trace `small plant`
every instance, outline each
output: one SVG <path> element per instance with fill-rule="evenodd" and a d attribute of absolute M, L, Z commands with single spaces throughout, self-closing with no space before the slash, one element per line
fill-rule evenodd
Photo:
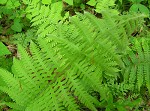
<path fill-rule="evenodd" d="M 1 0 L 0 3 L 0 24 L 1 22 L 0 29 L 0 33 L 3 35 L 14 34 L 12 33 L 22 32 L 23 30 L 27 30 L 26 29 L 29 25 L 28 19 L 25 17 L 25 13 L 24 10 L 26 6 L 21 2 L 23 1 L 15 0 Z"/>
<path fill-rule="evenodd" d="M 110 13 L 119 14 L 119 13 L 115 6 L 116 6 L 115 1 L 117 0 L 91 0 L 87 2 L 88 5 L 93 6 L 95 7 L 95 11 L 98 13 L 100 13 L 105 10 L 110 11 Z"/>
<path fill-rule="evenodd" d="M 148 17 L 150 13 L 150 12 L 148 8 L 149 7 L 147 7 L 144 5 L 140 3 L 145 0 L 130 0 L 132 3 L 132 5 L 129 10 L 131 11 L 129 12 L 134 12 L 138 13 L 138 12 L 146 14 Z"/>

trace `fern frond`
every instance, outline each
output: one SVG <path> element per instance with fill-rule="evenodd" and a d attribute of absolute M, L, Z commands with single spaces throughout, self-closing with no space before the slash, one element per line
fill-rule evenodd
<path fill-rule="evenodd" d="M 136 89 L 140 90 L 141 86 L 146 86 L 150 92 L 149 85 L 149 72 L 150 74 L 149 67 L 150 63 L 149 58 L 149 49 L 150 51 L 149 40 L 147 39 L 142 38 L 140 39 L 135 39 L 133 43 L 132 49 L 129 54 L 129 59 L 130 63 L 128 65 L 126 64 L 128 66 L 129 70 L 128 75 L 129 73 L 129 79 L 128 77 L 129 81 L 128 82 L 132 84 L 136 84 L 135 90 Z"/>
<path fill-rule="evenodd" d="M 103 11 L 102 15 L 104 18 L 105 19 L 101 19 L 97 20 L 97 19 L 94 15 L 87 13 L 85 13 L 85 15 L 90 21 L 91 24 L 92 22 L 92 27 L 95 27 L 96 30 L 100 31 L 100 33 L 105 39 L 105 37 L 110 39 L 117 47 L 117 49 L 118 53 L 122 53 L 126 51 L 128 44 L 128 37 L 131 36 L 132 33 L 140 27 L 139 24 L 141 25 L 144 22 L 143 19 L 146 16 L 142 15 L 124 15 L 120 16 L 114 15 L 105 11 Z M 84 19 L 86 19 L 85 17 Z"/>
<path fill-rule="evenodd" d="M 63 17 L 61 16 L 62 8 L 63 4 L 62 6 L 62 1 L 55 2 L 47 6 L 44 6 L 46 5 L 40 3 L 40 1 L 34 1 L 34 0 L 30 2 L 27 2 L 28 7 L 27 7 L 26 11 L 28 15 L 27 15 L 31 20 L 32 26 L 37 27 L 38 31 L 37 29 L 37 35 L 42 36 L 43 36 L 43 37 L 52 32 L 55 30 L 55 25 L 61 20 L 63 20 Z M 56 9 L 57 7 L 57 11 Z"/>
<path fill-rule="evenodd" d="M 150 41 L 149 40 L 145 41 L 147 40 L 142 40 L 142 46 L 144 53 L 144 61 L 145 59 L 144 67 L 142 68 L 144 68 L 143 72 L 145 76 L 146 85 L 149 91 L 150 94 L 150 67 L 149 69 L 150 65 Z"/>
<path fill-rule="evenodd" d="M 115 4 L 115 0 L 97 0 L 96 9 L 95 11 L 99 13 L 100 13 L 105 10 L 109 11 L 109 12 L 117 15 L 118 14 L 120 13 L 118 11 L 114 9 Z"/>

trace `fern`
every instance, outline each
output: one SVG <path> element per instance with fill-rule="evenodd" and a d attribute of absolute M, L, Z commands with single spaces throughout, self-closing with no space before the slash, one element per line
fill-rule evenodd
<path fill-rule="evenodd" d="M 59 22 L 57 21 L 63 20 L 63 16 L 62 18 L 61 13 L 63 9 L 63 5 L 62 1 L 59 1 L 53 2 L 48 5 L 43 4 L 39 1 L 41 0 L 32 0 L 30 1 L 24 0 L 24 4 L 25 3 L 28 5 L 26 10 L 27 16 L 31 21 L 32 25 L 32 26 L 37 27 L 38 31 L 37 29 L 37 35 L 41 36 L 45 36 L 50 33 L 54 31 L 55 29 L 55 25 Z M 68 17 L 67 15 L 66 13 L 66 17 Z M 57 11 L 56 9 L 57 7 Z M 65 17 L 64 18 L 65 20 Z"/>
<path fill-rule="evenodd" d="M 89 18 L 90 22 L 92 22 L 93 26 L 94 27 L 98 30 L 99 30 L 101 35 L 105 37 L 110 39 L 113 44 L 115 44 L 116 47 L 117 45 L 117 49 L 118 53 L 121 53 L 126 52 L 129 43 L 128 38 L 134 31 L 135 30 L 136 30 L 142 26 L 139 25 L 142 25 L 144 21 L 143 20 L 144 15 L 130 15 L 126 16 L 128 15 L 117 16 L 106 11 L 104 11 L 102 12 L 103 16 L 104 19 L 100 19 L 99 21 L 95 20 L 95 18 L 94 16 L 87 13 L 85 13 L 86 17 Z M 116 27 L 120 29 L 119 32 L 117 29 L 116 31 Z"/>
<path fill-rule="evenodd" d="M 95 11 L 98 13 L 100 13 L 104 11 L 105 10 L 106 12 L 106 10 L 110 13 L 112 13 L 116 15 L 120 14 L 119 13 L 117 9 L 114 8 L 116 8 L 115 4 L 116 0 L 91 0 L 86 3 L 91 6 L 95 6 Z"/>
<path fill-rule="evenodd" d="M 98 0 L 97 4 L 96 5 L 96 12 L 100 13 L 105 10 L 107 10 L 111 13 L 118 14 L 118 12 L 115 8 L 114 10 L 115 2 L 117 0 Z M 111 7 L 111 8 L 110 9 L 110 7 Z"/>
<path fill-rule="evenodd" d="M 110 19 L 108 13 L 104 12 L 103 15 L 104 19 L 99 19 L 87 13 L 84 15 L 79 14 L 75 16 L 70 18 L 68 22 L 55 24 L 55 30 L 48 34 L 49 28 L 43 29 L 44 33 L 38 36 L 36 43 L 31 42 L 30 46 L 30 50 L 26 51 L 21 45 L 18 45 L 18 48 L 20 56 L 19 60 L 15 58 L 13 62 L 12 73 L 9 72 L 3 69 L 0 69 L 0 77 L 5 81 L 6 85 L 1 85 L 0 90 L 7 93 L 13 100 L 13 103 L 9 103 L 5 102 L 5 104 L 9 106 L 15 110 L 23 111 L 27 111 L 56 110 L 60 111 L 67 110 L 71 111 L 82 110 L 81 103 L 85 107 L 93 111 L 97 111 L 97 109 L 101 104 L 103 100 L 107 102 L 110 106 L 113 101 L 113 96 L 109 90 L 109 87 L 105 87 L 105 83 L 106 83 L 112 79 L 116 80 L 119 75 L 120 67 L 124 66 L 123 65 L 120 55 L 124 51 L 117 51 L 121 48 L 118 47 L 121 46 L 121 42 L 126 44 L 125 49 L 129 44 L 125 41 L 128 36 L 128 31 L 125 27 L 130 27 L 133 31 L 135 27 L 131 27 L 136 21 L 137 18 L 142 18 L 145 16 L 141 16 L 133 17 L 127 20 L 128 15 L 124 16 L 124 18 L 120 18 L 119 16 L 111 16 L 113 21 L 109 21 Z M 39 19 L 39 23 L 46 23 L 50 20 L 44 18 L 43 20 Z M 92 96 L 95 91 L 101 97 L 100 100 L 96 97 Z M 131 21 L 132 20 L 132 25 L 126 25 Z M 37 27 L 43 26 L 37 24 Z M 122 34 L 122 37 L 118 36 Z M 117 40 L 117 42 L 111 40 Z M 124 33 L 125 30 L 127 33 Z"/>
<path fill-rule="evenodd" d="M 149 56 L 149 49 L 150 51 L 149 40 L 147 39 L 142 38 L 140 39 L 134 39 L 133 44 L 134 45 L 130 48 L 132 49 L 129 54 L 127 59 L 125 60 L 126 66 L 127 64 L 128 70 L 127 68 L 124 76 L 125 80 L 125 81 L 132 84 L 136 84 L 135 87 L 135 89 L 138 89 L 140 91 L 141 86 L 145 86 L 147 87 L 149 92 L 150 92 L 150 86 L 149 71 L 150 73 L 149 68 L 149 63 L 150 65 Z"/>

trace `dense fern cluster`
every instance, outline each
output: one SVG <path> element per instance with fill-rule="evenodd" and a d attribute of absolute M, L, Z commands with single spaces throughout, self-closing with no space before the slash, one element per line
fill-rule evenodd
<path fill-rule="evenodd" d="M 27 13 L 30 14 L 32 25 L 37 32 L 30 34 L 36 38 L 30 42 L 29 49 L 24 48 L 30 40 L 24 40 L 28 42 L 18 44 L 18 57 L 13 59 L 12 71 L 10 72 L 4 69 L 0 68 L 0 78 L 3 82 L 0 86 L 0 90 L 8 94 L 13 101 L 14 102 L 6 102 L 0 103 L 0 105 L 7 105 L 15 111 L 74 111 L 89 110 L 94 111 L 106 109 L 108 111 L 114 110 L 125 111 L 134 108 L 136 111 L 142 100 L 138 92 L 144 87 L 150 92 L 150 72 L 149 68 L 150 64 L 149 58 L 150 54 L 150 40 L 141 38 L 140 39 L 131 37 L 133 32 L 140 29 L 144 22 L 145 15 L 140 14 L 132 15 L 124 15 L 120 16 L 109 12 L 110 11 L 101 11 L 102 17 L 98 18 L 87 12 L 83 14 L 77 13 L 76 15 L 65 20 L 66 18 L 61 16 L 61 10 L 55 10 L 54 7 L 59 6 L 63 2 L 56 2 L 47 6 L 48 5 L 42 5 L 39 0 L 27 1 L 29 0 L 24 0 L 25 3 L 29 5 L 27 9 Z M 28 36 L 28 34 L 22 36 Z"/>

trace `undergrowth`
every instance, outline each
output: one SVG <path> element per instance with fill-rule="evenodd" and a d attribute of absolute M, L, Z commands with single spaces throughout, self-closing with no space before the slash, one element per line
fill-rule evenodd
<path fill-rule="evenodd" d="M 0 37 L 0 109 L 6 111 L 6 110 L 19 111 L 99 111 L 139 111 L 150 110 L 150 62 L 150 35 L 148 25 L 148 16 L 149 7 L 146 5 L 147 1 L 141 1 L 129 0 L 125 2 L 121 0 L 98 0 L 62 0 L 23 0 L 18 2 L 17 6 L 24 5 L 23 11 L 24 17 L 30 21 L 29 27 L 21 32 L 22 28 L 11 35 L 7 36 L 3 33 Z M 12 0 L 3 1 L 2 6 L 0 4 L 0 8 L 3 7 L 8 8 L 7 4 Z M 139 8 L 138 10 L 134 11 L 132 7 Z M 123 5 L 129 3 L 129 7 Z M 6 17 L 3 11 L 1 14 Z M 13 10 L 19 10 L 18 8 Z M 22 17 L 18 19 L 22 20 Z"/>

